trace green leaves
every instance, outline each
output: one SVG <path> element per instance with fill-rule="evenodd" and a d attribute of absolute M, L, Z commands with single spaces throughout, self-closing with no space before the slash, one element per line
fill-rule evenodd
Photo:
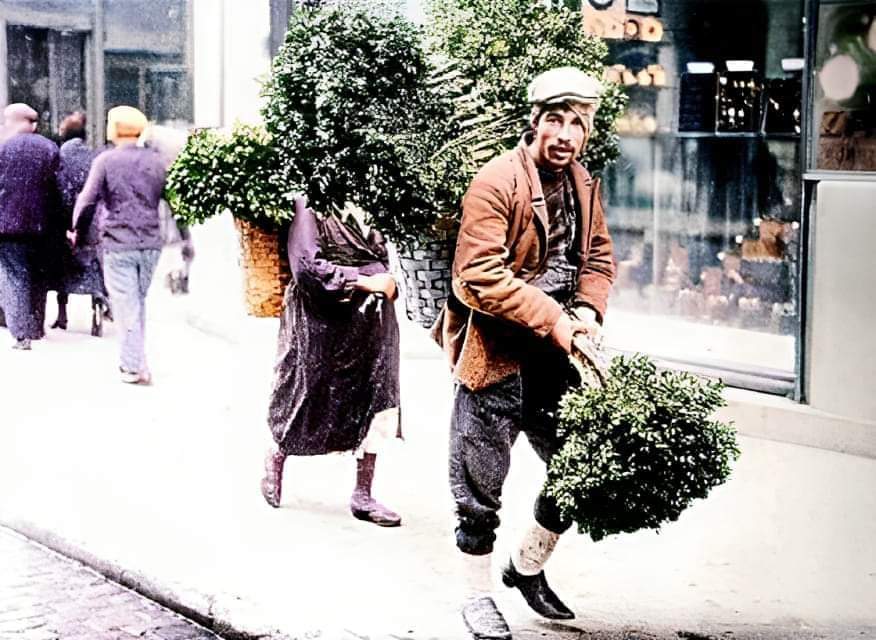
<path fill-rule="evenodd" d="M 528 123 L 529 109 L 526 103 L 526 88 L 533 77 L 551 67 L 573 65 L 601 79 L 608 51 L 606 44 L 600 39 L 586 35 L 582 29 L 580 11 L 563 7 L 547 7 L 531 0 L 430 0 L 428 7 L 429 20 L 427 30 L 431 47 L 436 54 L 454 62 L 462 75 L 472 80 L 471 97 L 467 106 L 474 107 L 473 114 L 485 109 L 506 124 L 500 128 L 471 133 L 485 141 L 492 135 L 495 145 L 504 150 L 514 146 Z M 617 86 L 607 86 L 596 120 L 596 134 L 591 138 L 584 160 L 591 172 L 598 173 L 618 156 L 618 142 L 614 124 L 626 104 L 626 97 Z"/>
<path fill-rule="evenodd" d="M 294 185 L 282 179 L 279 160 L 270 135 L 261 127 L 236 124 L 230 133 L 216 130 L 205 129 L 194 132 L 168 173 L 166 188 L 168 200 L 176 215 L 190 225 L 201 222 L 228 209 L 236 217 L 261 225 L 275 225 L 291 218 L 293 197 L 297 190 Z"/>
<path fill-rule="evenodd" d="M 383 231 L 399 242 L 431 236 L 448 218 L 459 217 L 461 199 L 475 173 L 488 159 L 515 145 L 526 123 L 525 86 L 535 74 L 555 65 L 572 64 L 600 75 L 607 49 L 603 42 L 582 35 L 579 13 L 565 9 L 547 9 L 528 0 L 433 0 L 426 33 L 403 18 L 393 1 L 357 0 L 296 9 L 263 92 L 267 102 L 262 115 L 279 151 L 281 181 L 302 186 L 316 210 L 342 209 L 349 202 L 361 207 Z M 612 127 L 625 98 L 611 87 L 596 122 L 604 129 L 594 137 L 587 157 L 591 168 L 598 170 L 616 155 L 617 140 Z"/>
<path fill-rule="evenodd" d="M 270 79 L 263 89 L 267 100 L 263 113 L 267 129 L 273 134 L 281 159 L 284 179 L 303 186 L 314 209 L 328 211 L 353 203 L 365 210 L 383 230 L 394 236 L 401 233 L 402 221 L 428 207 L 426 193 L 412 168 L 418 158 L 409 159 L 430 118 L 443 116 L 426 83 L 430 68 L 416 27 L 388 8 L 361 2 L 315 8 L 301 8 L 292 15 L 283 45 L 275 58 Z"/>
<path fill-rule="evenodd" d="M 646 356 L 614 358 L 604 387 L 572 390 L 564 396 L 559 409 L 560 431 L 565 440 L 564 446 L 550 462 L 546 492 L 555 498 L 565 516 L 576 520 L 580 532 L 587 532 L 595 540 L 620 532 L 633 532 L 643 528 L 659 528 L 664 522 L 674 521 L 693 500 L 706 497 L 709 491 L 726 480 L 739 453 L 734 428 L 709 418 L 724 403 L 721 382 L 704 381 L 688 373 L 658 370 Z"/>

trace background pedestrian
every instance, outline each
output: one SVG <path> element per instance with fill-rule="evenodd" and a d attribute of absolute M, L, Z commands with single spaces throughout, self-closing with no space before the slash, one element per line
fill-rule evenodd
<path fill-rule="evenodd" d="M 145 343 L 146 298 L 162 247 L 158 208 L 165 182 L 165 167 L 158 153 L 135 145 L 147 122 L 145 115 L 134 107 L 118 106 L 108 112 L 107 135 L 116 147 L 101 154 L 93 161 L 86 183 L 76 202 L 72 222 L 74 244 L 78 246 L 86 234 L 98 205 L 101 210 L 99 229 L 105 280 L 121 340 L 120 370 L 122 382 L 147 384 L 151 382 L 151 374 L 146 362 Z"/>
<path fill-rule="evenodd" d="M 92 301 L 92 335 L 102 336 L 102 323 L 105 316 L 109 315 L 108 295 L 105 289 L 100 258 L 97 216 L 91 216 L 92 222 L 79 239 L 77 246 L 72 247 L 63 233 L 59 253 L 62 257 L 55 286 L 57 292 L 58 316 L 52 328 L 67 329 L 67 304 L 70 294 L 89 295 Z M 61 143 L 57 181 L 63 208 L 64 230 L 72 228 L 72 218 L 76 200 L 83 188 L 93 160 L 97 153 L 86 142 L 86 118 L 84 113 L 76 112 L 64 119 L 59 128 Z"/>
<path fill-rule="evenodd" d="M 35 110 L 23 103 L 13 103 L 4 109 L 4 133 L 7 137 L 0 144 L 0 303 L 4 310 L 8 327 L 15 340 L 13 347 L 17 349 L 30 350 L 32 341 L 43 338 L 47 287 L 48 248 L 46 244 L 50 231 L 58 226 L 59 202 L 56 181 L 59 154 L 57 146 L 46 138 L 36 133 L 38 116 Z"/>

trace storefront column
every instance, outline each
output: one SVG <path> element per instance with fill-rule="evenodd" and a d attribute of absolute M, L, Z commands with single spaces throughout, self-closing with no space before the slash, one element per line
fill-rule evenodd
<path fill-rule="evenodd" d="M 811 259 L 811 284 L 808 314 L 808 329 L 807 398 L 813 408 L 853 420 L 862 420 L 876 423 L 876 394 L 873 389 L 876 375 L 876 334 L 873 330 L 873 320 L 876 316 L 876 271 L 873 267 L 873 248 L 876 243 L 876 181 L 858 180 L 823 180 L 818 184 L 812 224 Z"/>
<path fill-rule="evenodd" d="M 92 139 L 95 146 L 100 146 L 104 143 L 106 134 L 105 111 L 105 72 L 104 55 L 105 33 L 104 6 L 103 0 L 94 0 L 94 22 L 91 36 L 93 67 L 89 85 L 91 89 L 91 107 L 89 115 L 91 126 Z"/>

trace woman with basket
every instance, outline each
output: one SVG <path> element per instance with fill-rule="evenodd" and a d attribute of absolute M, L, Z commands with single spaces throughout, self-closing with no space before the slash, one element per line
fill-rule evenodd
<path fill-rule="evenodd" d="M 295 199 L 295 216 L 288 236 L 288 254 L 293 277 L 286 291 L 278 341 L 268 421 L 275 444 L 266 456 L 264 477 L 261 484 L 263 497 L 274 509 L 280 506 L 284 465 L 288 456 L 306 456 L 351 451 L 357 456 L 356 484 L 350 500 L 351 514 L 358 519 L 386 527 L 400 526 L 401 516 L 371 497 L 377 455 L 388 441 L 400 436 L 399 399 L 399 332 L 392 301 L 398 296 L 394 279 L 389 272 L 385 239 L 377 230 L 367 230 L 357 216 L 319 215 L 307 206 L 304 196 Z"/>

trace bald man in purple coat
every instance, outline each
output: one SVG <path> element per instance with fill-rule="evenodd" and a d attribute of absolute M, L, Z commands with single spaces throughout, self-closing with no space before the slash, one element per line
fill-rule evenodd
<path fill-rule="evenodd" d="M 13 348 L 27 350 L 31 348 L 31 340 L 43 338 L 46 300 L 46 286 L 44 249 L 46 237 L 53 225 L 55 216 L 60 215 L 58 195 L 55 178 L 58 162 L 58 148 L 53 142 L 36 133 L 38 114 L 27 105 L 16 103 L 5 107 L 3 140 L 0 144 L 0 305 L 4 310 L 9 330 L 15 340 Z"/>

